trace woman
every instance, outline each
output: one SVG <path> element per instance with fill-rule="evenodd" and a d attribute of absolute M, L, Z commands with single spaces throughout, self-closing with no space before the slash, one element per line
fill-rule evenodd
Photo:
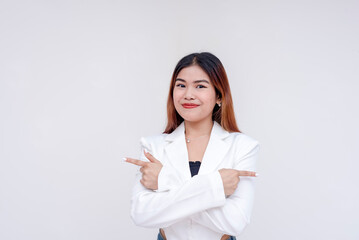
<path fill-rule="evenodd" d="M 131 217 L 137 226 L 161 228 L 157 239 L 181 240 L 188 239 L 201 239 L 212 240 L 235 239 L 249 222 L 252 209 L 254 190 L 255 165 L 259 148 L 258 142 L 240 132 L 236 124 L 229 84 L 224 68 L 220 60 L 211 53 L 205 52 L 191 54 L 181 59 L 175 68 L 171 82 L 167 105 L 167 113 L 168 121 L 167 126 L 163 134 L 140 139 L 142 148 L 140 160 L 125 157 L 125 161 L 140 166 L 133 192 L 131 203 Z"/>

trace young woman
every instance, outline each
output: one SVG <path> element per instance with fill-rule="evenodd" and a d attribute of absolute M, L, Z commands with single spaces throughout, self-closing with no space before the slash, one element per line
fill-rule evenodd
<path fill-rule="evenodd" d="M 208 240 L 233 239 L 240 234 L 250 220 L 254 194 L 254 188 L 255 166 L 259 148 L 258 142 L 239 131 L 235 119 L 230 89 L 225 70 L 220 60 L 211 53 L 205 52 L 191 54 L 181 59 L 175 68 L 171 81 L 167 105 L 168 124 L 163 134 L 140 139 L 142 149 L 140 159 L 124 158 L 127 162 L 140 166 L 132 196 L 131 205 L 131 217 L 137 226 L 161 228 L 157 239 L 181 240 L 188 239 L 204 239 Z"/>

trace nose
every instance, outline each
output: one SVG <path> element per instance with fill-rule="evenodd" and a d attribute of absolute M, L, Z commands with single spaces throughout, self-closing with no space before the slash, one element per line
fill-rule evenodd
<path fill-rule="evenodd" d="M 193 92 L 191 88 L 192 87 L 190 87 L 186 88 L 186 89 L 184 97 L 186 100 L 191 100 L 195 99 L 194 94 L 193 96 Z"/>

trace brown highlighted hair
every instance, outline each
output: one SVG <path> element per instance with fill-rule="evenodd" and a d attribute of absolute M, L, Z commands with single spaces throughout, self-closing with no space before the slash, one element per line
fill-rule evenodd
<path fill-rule="evenodd" d="M 217 95 L 221 100 L 221 108 L 216 104 L 213 110 L 212 119 L 221 125 L 226 130 L 229 132 L 240 132 L 237 126 L 233 107 L 233 103 L 229 84 L 226 72 L 222 64 L 218 58 L 209 52 L 204 52 L 200 53 L 192 53 L 182 58 L 177 64 L 174 70 L 171 80 L 167 103 L 167 125 L 164 133 L 172 133 L 184 120 L 177 112 L 174 105 L 173 97 L 173 93 L 175 82 L 180 71 L 184 68 L 194 65 L 199 66 L 210 78 L 210 80 L 214 87 Z"/>

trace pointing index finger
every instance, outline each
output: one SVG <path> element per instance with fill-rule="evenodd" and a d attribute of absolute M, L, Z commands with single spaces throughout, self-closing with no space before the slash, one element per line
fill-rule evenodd
<path fill-rule="evenodd" d="M 145 167 L 146 162 L 139 160 L 131 158 L 126 158 L 126 162 L 131 163 L 135 165 L 143 167 L 144 165 Z"/>
<path fill-rule="evenodd" d="M 257 177 L 258 175 L 256 172 L 250 171 L 237 170 L 238 174 L 238 176 L 244 176 Z"/>

